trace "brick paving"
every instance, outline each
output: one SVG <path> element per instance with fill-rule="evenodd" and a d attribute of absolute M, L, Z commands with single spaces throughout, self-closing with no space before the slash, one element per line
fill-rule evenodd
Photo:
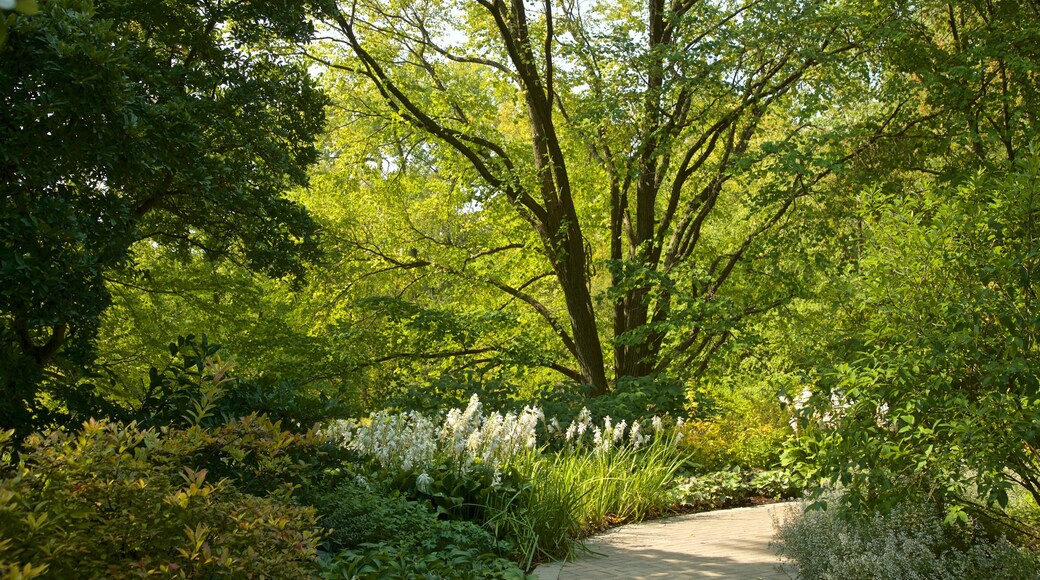
<path fill-rule="evenodd" d="M 774 504 L 680 516 L 616 528 L 587 540 L 586 545 L 593 553 L 579 556 L 575 561 L 564 564 L 557 562 L 538 567 L 534 572 L 540 580 L 600 580 L 608 578 L 674 578 L 787 579 L 791 577 L 778 568 L 778 558 L 768 545 L 774 534 L 773 521 L 784 517 L 790 504 Z"/>

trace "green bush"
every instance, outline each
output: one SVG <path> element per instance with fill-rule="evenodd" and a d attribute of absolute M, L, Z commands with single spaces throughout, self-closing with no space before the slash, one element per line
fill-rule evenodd
<path fill-rule="evenodd" d="M 980 527 L 967 525 L 949 526 L 944 524 L 942 510 L 925 502 L 900 504 L 888 514 L 843 519 L 836 510 L 809 510 L 802 514 L 793 510 L 779 529 L 775 548 L 790 570 L 797 564 L 797 578 L 820 580 L 871 580 L 878 578 L 893 580 L 936 580 L 970 578 L 1035 579 L 1040 573 L 1040 556 L 1017 548 L 1005 540 L 987 538 Z"/>
<path fill-rule="evenodd" d="M 410 500 L 396 492 L 380 493 L 361 481 L 343 481 L 330 490 L 313 495 L 308 500 L 318 511 L 320 525 L 328 531 L 326 550 L 331 553 L 357 548 L 363 544 L 379 544 L 408 550 L 437 551 L 452 546 L 463 546 L 485 552 L 492 552 L 500 549 L 491 534 L 472 522 L 441 520 L 423 503 Z"/>
<path fill-rule="evenodd" d="M 249 494 L 236 487 L 230 479 L 218 479 L 206 467 L 217 463 L 244 464 L 245 455 L 251 455 L 259 473 L 264 469 L 285 467 L 279 454 L 292 440 L 292 436 L 270 439 L 257 434 L 251 442 L 243 441 L 243 431 L 262 431 L 271 435 L 273 425 L 255 417 L 214 431 L 198 427 L 158 430 L 93 421 L 86 422 L 78 433 L 55 432 L 27 438 L 18 466 L 9 468 L 0 481 L 0 563 L 0 576 L 21 572 L 29 577 L 40 573 L 53 577 L 122 577 L 157 574 L 169 577 L 264 576 L 280 578 L 300 578 L 312 575 L 318 540 L 315 511 L 292 503 L 290 486 L 282 486 L 261 497 Z M 0 438 L 6 446 L 11 432 Z"/>
<path fill-rule="evenodd" d="M 732 470 L 722 471 L 680 479 L 675 489 L 679 503 L 697 509 L 717 509 L 751 504 L 756 501 L 789 499 L 798 495 L 799 491 L 787 473 L 781 470 L 750 472 L 736 468 Z"/>
<path fill-rule="evenodd" d="M 828 356 L 817 361 L 818 381 L 797 401 L 800 436 L 784 453 L 783 462 L 812 482 L 824 479 L 843 488 L 842 503 L 868 513 L 901 502 L 908 487 L 939 498 L 949 509 L 949 517 L 965 518 L 967 512 L 1007 507 L 1012 491 L 1023 487 L 1040 504 L 1040 309 L 1035 280 L 1040 269 L 1040 156 L 1034 150 L 1013 164 L 995 168 L 961 183 L 938 183 L 919 192 L 873 192 L 862 196 L 862 252 L 854 272 L 834 289 L 835 310 L 830 327 L 817 341 Z"/>
<path fill-rule="evenodd" d="M 492 534 L 471 521 L 439 519 L 428 503 L 413 501 L 396 492 L 381 493 L 359 478 L 341 482 L 330 490 L 317 494 L 308 499 L 319 511 L 319 524 L 329 531 L 325 547 L 331 556 L 322 563 L 321 576 L 330 578 L 525 578 L 522 570 L 502 555 L 510 552 L 509 544 L 497 542 Z"/>
<path fill-rule="evenodd" d="M 481 553 L 476 549 L 451 548 L 434 552 L 418 552 L 386 545 L 364 545 L 362 550 L 349 550 L 341 553 L 334 559 L 321 565 L 321 577 L 329 579 L 397 579 L 470 580 L 476 578 L 491 580 L 523 580 L 530 577 L 513 562 L 489 553 Z"/>
<path fill-rule="evenodd" d="M 691 463 L 702 472 L 724 470 L 736 467 L 744 469 L 770 469 L 778 464 L 780 451 L 792 432 L 788 420 L 791 413 L 782 409 L 772 382 L 764 379 L 748 384 L 737 383 L 735 378 L 720 379 L 718 384 L 698 390 L 695 397 L 700 417 L 685 423 L 679 449 L 689 455 Z"/>

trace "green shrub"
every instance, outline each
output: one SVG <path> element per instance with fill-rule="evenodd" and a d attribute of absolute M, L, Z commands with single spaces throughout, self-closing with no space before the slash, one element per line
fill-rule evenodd
<path fill-rule="evenodd" d="M 492 534 L 471 521 L 438 519 L 438 514 L 431 511 L 429 503 L 412 501 L 397 492 L 381 493 L 360 479 L 341 482 L 329 491 L 312 496 L 309 500 L 317 507 L 320 516 L 319 523 L 328 530 L 326 549 L 332 556 L 322 563 L 321 576 L 330 578 L 525 578 L 521 569 L 502 555 L 511 552 L 509 544 L 496 541 Z"/>
<path fill-rule="evenodd" d="M 137 400 L 132 402 L 133 410 L 123 409 L 114 415 L 147 426 L 187 426 L 189 413 L 208 387 L 208 378 L 221 345 L 210 343 L 205 333 L 199 338 L 192 334 L 180 336 L 168 345 L 169 354 L 165 361 L 149 369 L 147 384 Z M 226 420 L 259 413 L 278 422 L 284 429 L 301 433 L 307 432 L 315 425 L 346 415 L 349 409 L 342 401 L 325 393 L 306 388 L 291 381 L 261 377 L 245 380 L 231 377 L 231 365 L 224 365 L 221 392 L 213 401 L 211 412 L 203 423 L 212 426 Z"/>
<path fill-rule="evenodd" d="M 798 490 L 787 473 L 780 470 L 753 472 L 736 469 L 680 479 L 675 489 L 679 503 L 698 509 L 717 509 L 745 505 L 763 500 L 779 500 L 798 496 Z"/>
<path fill-rule="evenodd" d="M 319 514 L 319 524 L 328 531 L 326 546 L 329 553 L 356 548 L 364 544 L 378 544 L 405 549 L 436 551 L 452 546 L 463 546 L 485 552 L 492 552 L 500 549 L 491 534 L 472 522 L 441 520 L 425 504 L 410 500 L 396 492 L 379 493 L 360 481 L 343 481 L 330 491 L 325 491 L 308 498 L 308 502 L 315 506 Z"/>
<path fill-rule="evenodd" d="M 854 271 L 832 290 L 836 309 L 826 332 L 815 338 L 824 354 L 815 363 L 817 380 L 796 398 L 800 435 L 783 454 L 783 462 L 812 482 L 824 480 L 845 490 L 840 500 L 852 509 L 881 510 L 902 500 L 908 487 L 940 498 L 954 518 L 979 509 L 976 504 L 1005 508 L 1015 488 L 1025 488 L 1040 505 L 1040 355 L 1040 304 L 1035 273 L 1040 269 L 1040 157 L 1034 148 L 1014 163 L 991 169 L 961 183 L 940 182 L 920 191 L 870 192 L 861 197 L 861 247 Z"/>
<path fill-rule="evenodd" d="M 1040 556 L 1017 548 L 1005 540 L 986 538 L 979 526 L 949 526 L 944 524 L 942 510 L 923 502 L 900 504 L 888 514 L 842 519 L 836 510 L 812 510 L 802 513 L 792 510 L 787 520 L 780 525 L 775 548 L 790 570 L 797 564 L 797 578 L 835 580 L 909 579 L 936 580 L 970 578 L 1035 579 L 1040 573 Z"/>
<path fill-rule="evenodd" d="M 451 548 L 434 552 L 418 552 L 386 545 L 364 545 L 362 550 L 350 550 L 342 552 L 334 559 L 321 565 L 321 577 L 329 579 L 397 579 L 470 580 L 476 578 L 491 580 L 523 580 L 530 577 L 513 562 L 489 553 L 481 553 L 476 549 Z"/>
<path fill-rule="evenodd" d="M 679 448 L 690 456 L 690 461 L 700 470 L 706 472 L 722 470 L 738 467 L 744 469 L 768 469 L 776 466 L 784 443 L 792 433 L 788 420 L 791 413 L 782 409 L 775 391 L 768 382 L 739 385 L 732 380 L 723 381 L 718 384 L 697 391 L 698 409 L 702 417 L 686 422 Z"/>
<path fill-rule="evenodd" d="M 318 537 L 314 510 L 297 506 L 291 500 L 291 487 L 283 486 L 261 497 L 238 490 L 230 479 L 218 479 L 206 467 L 216 463 L 245 464 L 245 455 L 249 454 L 258 471 L 285 467 L 280 454 L 294 436 L 270 439 L 259 434 L 273 434 L 272 425 L 254 417 L 213 431 L 196 426 L 185 430 L 157 430 L 89 420 L 77 434 L 57 432 L 27 438 L 18 466 L 9 468 L 0 482 L 0 561 L 0 575 L 27 571 L 55 577 L 122 577 L 157 574 L 172 577 L 261 576 L 292 579 L 312 575 Z M 253 431 L 256 438 L 248 442 L 242 432 Z M 6 445 L 9 433 L 1 437 Z"/>

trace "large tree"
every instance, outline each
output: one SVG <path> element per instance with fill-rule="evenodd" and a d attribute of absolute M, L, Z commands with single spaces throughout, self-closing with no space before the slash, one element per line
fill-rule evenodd
<path fill-rule="evenodd" d="M 470 201 L 459 214 L 460 221 L 507 205 L 524 227 L 494 239 L 494 245 L 456 244 L 466 259 L 455 266 L 419 256 L 366 249 L 381 258 L 380 268 L 438 268 L 442 273 L 478 281 L 536 312 L 559 343 L 566 358 L 551 367 L 604 393 L 617 378 L 654 376 L 677 368 L 696 374 L 730 335 L 729 327 L 745 316 L 769 309 L 792 295 L 780 256 L 765 242 L 797 205 L 849 161 L 885 137 L 897 137 L 915 123 L 903 103 L 887 97 L 863 104 L 874 73 L 860 57 L 898 16 L 882 5 L 854 6 L 825 2 L 698 2 L 654 0 L 616 3 L 485 0 L 458 2 L 362 1 L 323 6 L 329 42 L 313 55 L 354 84 L 372 87 L 369 94 L 352 93 L 342 104 L 353 123 L 373 123 L 396 140 L 397 150 L 374 160 L 394 173 L 410 163 L 437 162 L 431 172 L 456 172 L 453 188 L 468 192 Z M 481 258 L 503 261 L 510 252 L 536 253 L 547 271 L 474 273 Z M 726 294 L 740 271 L 761 275 L 738 293 Z M 449 237 L 425 235 L 443 246 L 454 243 Z M 605 263 L 608 280 L 594 273 Z"/>
<path fill-rule="evenodd" d="M 304 66 L 277 47 L 307 41 L 312 31 L 301 4 L 236 1 L 53 0 L 40 2 L 40 14 L 14 18 L 0 56 L 0 295 L 0 426 L 23 428 L 44 423 L 55 410 L 72 411 L 78 397 L 67 387 L 66 374 L 90 361 L 99 318 L 110 301 L 104 280 L 133 271 L 131 245 L 143 242 L 188 256 L 230 259 L 271 276 L 301 277 L 304 262 L 317 256 L 316 228 L 304 209 L 282 195 L 288 188 L 305 183 L 307 168 L 318 156 L 312 142 L 323 127 L 325 98 Z M 42 397 L 39 391 L 43 385 L 63 386 Z"/>

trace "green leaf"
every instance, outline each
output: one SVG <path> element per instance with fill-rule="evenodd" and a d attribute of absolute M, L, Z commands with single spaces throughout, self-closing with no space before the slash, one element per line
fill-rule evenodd
<path fill-rule="evenodd" d="M 28 15 L 33 15 L 38 13 L 39 11 L 37 0 L 17 0 L 15 10 L 20 13 Z"/>

